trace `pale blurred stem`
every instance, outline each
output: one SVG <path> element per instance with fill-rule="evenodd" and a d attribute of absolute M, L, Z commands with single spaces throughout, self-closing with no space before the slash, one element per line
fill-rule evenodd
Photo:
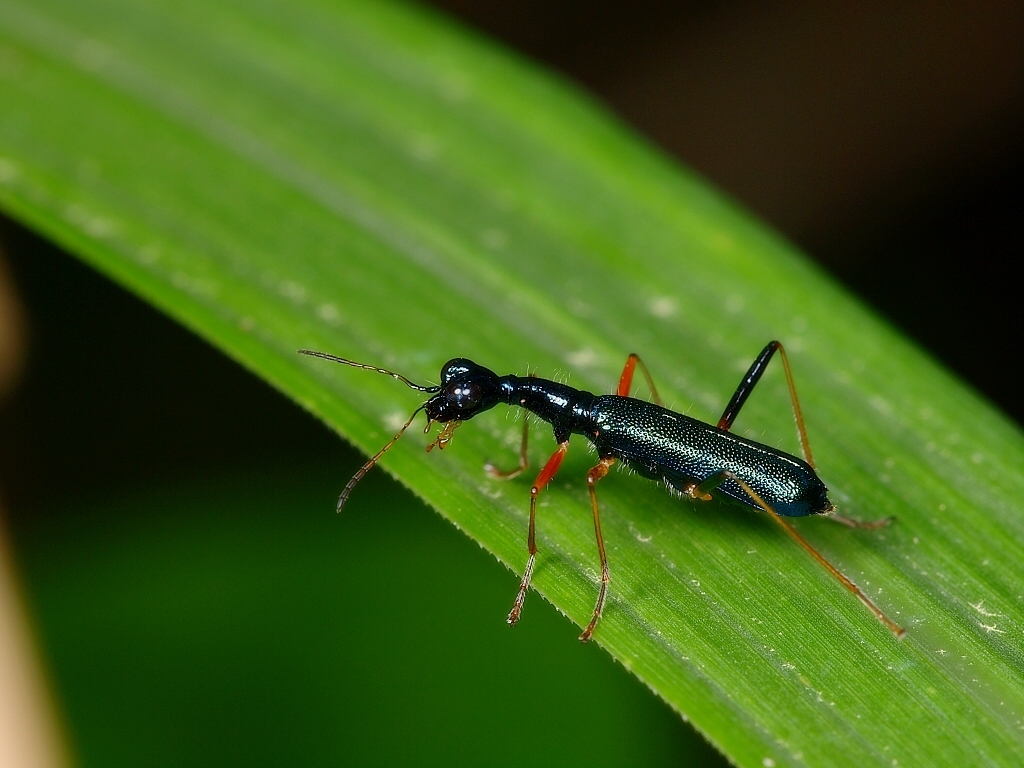
<path fill-rule="evenodd" d="M 68 765 L 69 761 L 51 699 L 21 598 L 3 519 L 0 514 L 0 765 L 12 768 L 39 768 Z"/>
<path fill-rule="evenodd" d="M 0 766 L 7 768 L 40 768 L 69 765 L 68 752 L 58 726 L 55 710 L 24 607 L 6 530 L 6 520 L 0 509 Z M 24 323 L 3 258 L 0 252 L 0 399 L 14 388 L 24 361 Z"/>

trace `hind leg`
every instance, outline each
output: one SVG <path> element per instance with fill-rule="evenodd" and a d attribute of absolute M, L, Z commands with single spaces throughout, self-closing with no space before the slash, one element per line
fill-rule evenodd
<path fill-rule="evenodd" d="M 762 376 L 768 364 L 777 351 L 780 355 L 784 369 L 791 398 L 792 406 L 802 450 L 806 461 L 813 468 L 814 462 L 798 397 L 788 357 L 782 344 L 776 340 L 769 342 L 751 365 L 724 411 L 717 425 L 721 429 L 729 431 L 743 406 Z M 876 529 L 886 526 L 892 521 L 891 517 L 870 521 L 863 521 L 840 514 L 832 510 L 828 515 L 832 520 L 851 528 Z"/>
<path fill-rule="evenodd" d="M 840 571 L 819 552 L 781 516 L 777 514 L 749 484 L 728 470 L 723 470 L 714 474 L 694 488 L 695 498 L 702 498 L 729 479 L 739 485 L 747 496 L 761 509 L 768 513 L 769 518 L 778 525 L 849 591 L 853 594 L 883 623 L 901 640 L 907 633 L 883 612 L 861 589 Z"/>

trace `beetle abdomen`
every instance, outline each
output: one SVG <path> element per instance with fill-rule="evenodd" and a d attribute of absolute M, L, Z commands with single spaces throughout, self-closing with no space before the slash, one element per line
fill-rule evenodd
<path fill-rule="evenodd" d="M 681 492 L 690 483 L 699 483 L 723 470 L 728 470 L 748 484 L 777 514 L 785 516 L 803 516 L 830 511 L 826 487 L 807 463 L 799 458 L 738 436 L 652 403 L 613 395 L 596 397 L 592 411 L 594 432 L 587 435 L 603 455 L 611 455 L 626 462 L 646 477 L 662 480 Z M 737 482 L 727 480 L 713 492 L 752 507 L 758 506 Z"/>

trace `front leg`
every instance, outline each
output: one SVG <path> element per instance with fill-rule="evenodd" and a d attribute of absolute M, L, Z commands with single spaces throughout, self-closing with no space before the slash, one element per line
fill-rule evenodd
<path fill-rule="evenodd" d="M 535 540 L 535 517 L 537 501 L 540 492 L 554 477 L 570 445 L 567 440 L 560 443 L 537 477 L 531 491 L 528 542 L 529 559 L 522 579 L 519 591 L 507 620 L 510 625 L 514 625 L 519 619 L 528 589 L 531 581 L 535 563 L 537 550 Z"/>
<path fill-rule="evenodd" d="M 511 470 L 506 471 L 499 468 L 490 462 L 486 463 L 484 469 L 490 476 L 496 479 L 505 480 L 513 479 L 521 474 L 528 466 L 528 452 L 527 454 L 528 441 L 529 421 L 528 417 L 524 412 L 523 419 L 523 424 L 522 437 L 519 455 L 519 462 L 517 466 Z M 536 374 L 530 374 L 530 378 L 535 378 Z"/>
<path fill-rule="evenodd" d="M 519 462 L 517 466 L 511 470 L 502 470 L 490 462 L 486 463 L 484 469 L 490 476 L 496 479 L 505 480 L 513 479 L 521 474 L 528 466 L 528 428 L 529 422 L 527 416 L 523 415 L 523 424 L 522 437 L 519 455 Z"/>

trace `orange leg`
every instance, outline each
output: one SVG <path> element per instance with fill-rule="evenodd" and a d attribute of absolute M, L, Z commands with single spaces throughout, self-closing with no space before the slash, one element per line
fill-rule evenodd
<path fill-rule="evenodd" d="M 739 485 L 750 498 L 776 523 L 849 591 L 853 594 L 883 623 L 901 640 L 907 633 L 883 612 L 862 590 L 834 566 L 805 539 L 782 517 L 773 510 L 750 485 L 731 472 L 724 470 L 715 474 L 693 489 L 693 493 L 687 493 L 694 498 L 701 499 L 711 498 L 708 493 L 726 480 L 731 480 Z"/>
<path fill-rule="evenodd" d="M 810 449 L 803 418 L 788 358 L 782 344 L 777 341 L 770 341 L 758 356 L 748 370 L 722 415 L 717 425 L 721 429 L 729 431 L 739 412 L 763 374 L 769 362 L 777 350 L 781 355 L 790 394 L 799 437 L 805 458 L 809 465 L 814 466 L 813 458 Z"/>
<path fill-rule="evenodd" d="M 632 381 L 638 363 L 648 384 L 654 400 L 658 405 L 662 405 L 662 401 L 658 393 L 651 376 L 646 366 L 637 354 L 631 353 L 628 358 L 621 375 L 617 391 L 618 396 L 629 397 L 632 386 Z"/>
<path fill-rule="evenodd" d="M 596 494 L 596 483 L 606 475 L 617 459 L 610 457 L 600 459 L 599 463 L 588 472 L 587 479 L 594 519 L 595 531 L 601 562 L 601 582 L 599 594 L 591 620 L 579 638 L 583 642 L 589 641 L 601 617 L 606 600 L 608 584 L 610 580 L 610 574 L 606 552 L 601 529 L 598 502 Z"/>
<path fill-rule="evenodd" d="M 814 467 L 814 462 L 808 439 L 804 420 L 800 406 L 788 357 L 782 344 L 777 342 L 783 365 L 791 398 L 795 420 L 797 425 L 798 433 L 805 459 L 810 466 Z"/>
<path fill-rule="evenodd" d="M 519 591 L 507 620 L 510 625 L 514 625 L 519 619 L 525 599 L 532 577 L 537 550 L 535 542 L 535 518 L 537 499 L 541 490 L 553 479 L 569 447 L 568 441 L 559 444 L 556 450 L 539 473 L 531 490 L 528 542 L 529 558 L 520 586 Z"/>
<path fill-rule="evenodd" d="M 783 364 L 802 450 L 806 461 L 813 469 L 814 461 L 788 357 L 782 344 L 778 341 L 770 341 L 748 370 L 722 415 L 717 425 L 721 429 L 729 431 L 740 410 L 760 379 L 775 352 L 779 352 Z M 872 521 L 863 521 L 836 513 L 834 509 L 828 516 L 833 520 L 852 528 L 875 529 L 888 525 L 893 518 L 884 518 Z"/>

